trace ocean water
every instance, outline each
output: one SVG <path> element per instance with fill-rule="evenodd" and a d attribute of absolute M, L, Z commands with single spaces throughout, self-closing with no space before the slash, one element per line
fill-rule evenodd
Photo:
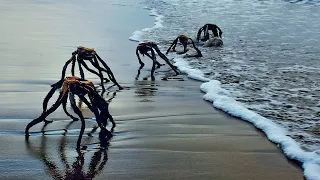
<path fill-rule="evenodd" d="M 135 41 L 155 41 L 164 53 L 178 34 L 184 34 L 194 39 L 199 28 L 208 23 L 217 24 L 223 31 L 222 37 L 224 42 L 224 47 L 204 47 L 197 43 L 203 54 L 203 58 L 185 58 L 181 55 L 170 53 L 169 56 L 182 72 L 186 73 L 191 78 L 204 82 L 200 88 L 204 93 L 204 99 L 213 103 L 213 106 L 241 119 L 251 122 L 255 126 L 265 132 L 268 138 L 282 148 L 287 157 L 301 162 L 304 170 L 304 174 L 307 179 L 320 179 L 320 30 L 320 0 L 297 1 L 269 0 L 219 0 L 215 1 L 203 0 L 149 0 L 144 2 L 143 6 L 150 11 L 150 15 L 155 17 L 155 26 L 135 31 L 129 39 Z M 188 53 L 192 53 L 191 49 Z"/>

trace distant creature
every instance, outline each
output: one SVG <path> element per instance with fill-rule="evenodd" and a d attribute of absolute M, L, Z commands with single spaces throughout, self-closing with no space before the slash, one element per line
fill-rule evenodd
<path fill-rule="evenodd" d="M 200 41 L 205 41 L 209 40 L 210 36 L 209 35 L 209 30 L 211 30 L 213 34 L 213 37 L 218 37 L 222 38 L 222 31 L 217 25 L 213 24 L 206 24 L 198 30 L 197 37 L 197 41 L 202 40 Z M 203 30 L 204 35 L 203 38 L 200 39 L 200 37 Z M 219 30 L 219 34 L 218 32 Z"/>
<path fill-rule="evenodd" d="M 75 76 L 75 65 L 77 61 L 80 73 L 81 78 L 84 79 L 85 77 L 82 66 L 90 72 L 97 75 L 100 78 L 103 91 L 105 91 L 104 84 L 104 80 L 107 82 L 112 81 L 121 90 L 123 89 L 118 83 L 115 78 L 114 75 L 108 65 L 101 59 L 93 48 L 90 48 L 79 46 L 76 51 L 73 52 L 71 57 L 65 64 L 62 71 L 62 75 L 61 79 L 64 79 L 65 77 L 66 70 L 69 64 L 72 63 L 71 72 L 72 76 Z M 88 61 L 99 71 L 97 72 L 94 70 L 89 68 L 87 64 L 85 62 L 86 59 Z M 104 77 L 102 72 L 106 72 L 110 80 Z M 102 65 L 101 67 L 99 63 L 103 64 Z"/>
<path fill-rule="evenodd" d="M 141 60 L 139 53 L 143 55 L 143 56 L 145 55 L 149 57 L 149 58 L 153 60 L 153 63 L 151 73 L 151 78 L 154 79 L 154 75 L 153 75 L 155 70 L 155 66 L 157 63 L 157 68 L 161 67 L 163 65 L 156 60 L 155 51 L 156 51 L 159 56 L 173 69 L 178 76 L 179 72 L 177 71 L 177 67 L 171 64 L 168 58 L 162 53 L 161 52 L 158 47 L 154 42 L 145 42 L 139 44 L 136 49 L 136 54 L 138 58 L 140 65 L 140 66 L 139 70 L 144 67 L 144 63 Z M 150 52 L 151 54 L 148 53 Z"/>
<path fill-rule="evenodd" d="M 181 34 L 173 41 L 173 42 L 169 48 L 168 49 L 166 53 L 167 55 L 172 47 L 173 52 L 174 51 L 175 51 L 176 46 L 178 42 L 178 41 L 182 44 L 184 49 L 182 54 L 187 52 L 187 47 L 189 39 L 190 40 L 194 48 L 197 52 L 197 54 L 192 57 L 202 57 L 202 53 L 201 52 L 195 45 L 194 41 L 192 39 L 185 35 Z"/>
<path fill-rule="evenodd" d="M 25 131 L 26 138 L 28 139 L 29 135 L 29 129 L 35 125 L 43 121 L 47 124 L 51 122 L 45 119 L 58 108 L 62 103 L 65 113 L 69 116 L 75 121 L 79 120 L 74 117 L 66 111 L 65 107 L 67 102 L 68 96 L 73 110 L 79 117 L 81 121 L 81 128 L 79 136 L 77 142 L 77 149 L 81 148 L 80 147 L 81 141 L 85 128 L 85 123 L 84 118 L 80 109 L 76 105 L 76 101 L 74 95 L 77 95 L 81 101 L 85 103 L 88 107 L 94 114 L 99 127 L 100 127 L 103 134 L 108 137 L 113 137 L 112 133 L 106 129 L 107 122 L 108 118 L 112 123 L 113 127 L 112 126 L 112 130 L 116 125 L 108 109 L 109 105 L 97 92 L 92 82 L 75 76 L 71 76 L 59 81 L 53 85 L 51 89 L 45 98 L 43 104 L 43 111 L 40 116 L 29 123 L 26 128 Z M 48 102 L 54 93 L 58 89 L 60 89 L 60 93 L 58 98 L 51 108 L 47 110 L 47 106 Z M 88 95 L 90 102 L 85 97 L 85 95 Z"/>

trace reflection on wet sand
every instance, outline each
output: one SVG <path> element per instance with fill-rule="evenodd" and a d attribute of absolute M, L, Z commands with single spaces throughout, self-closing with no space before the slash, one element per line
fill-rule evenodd
<path fill-rule="evenodd" d="M 42 161 L 45 166 L 46 171 L 53 179 L 64 180 L 88 180 L 92 179 L 101 173 L 102 170 L 104 169 L 108 159 L 107 153 L 109 145 L 109 139 L 100 139 L 100 148 L 92 150 L 76 151 L 76 157 L 71 157 L 67 155 L 74 150 L 66 150 L 67 142 L 67 136 L 62 136 L 59 142 L 58 153 L 55 157 L 53 154 L 57 154 L 53 151 L 55 150 L 50 143 L 49 147 L 47 142 L 50 138 L 45 136 L 41 136 L 40 146 L 32 145 L 34 144 L 26 140 L 26 148 L 29 153 L 33 156 Z M 86 159 L 87 156 L 93 153 L 90 159 Z"/>
<path fill-rule="evenodd" d="M 143 101 L 152 101 L 149 97 L 155 96 L 156 93 L 158 89 L 159 84 L 155 81 L 135 81 L 135 87 L 136 85 L 135 92 L 134 90 L 136 96 L 140 97 L 144 97 Z"/>

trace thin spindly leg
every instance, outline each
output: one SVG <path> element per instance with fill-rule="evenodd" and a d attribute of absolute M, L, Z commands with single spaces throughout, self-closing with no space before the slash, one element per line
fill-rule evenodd
<path fill-rule="evenodd" d="M 43 112 L 41 113 L 44 113 L 47 109 L 48 103 L 51 98 L 57 89 L 56 87 L 52 87 L 51 89 L 44 99 L 43 104 Z M 46 124 L 53 122 L 54 121 L 49 121 L 45 119 L 44 120 Z"/>
<path fill-rule="evenodd" d="M 179 74 L 178 70 L 177 72 L 177 67 L 171 64 L 168 58 L 162 53 L 161 52 L 158 48 L 157 45 L 154 45 L 154 48 L 160 57 L 174 70 L 176 74 Z"/>
<path fill-rule="evenodd" d="M 75 55 L 72 55 L 72 56 L 65 64 L 62 70 L 61 80 L 62 79 L 66 78 L 65 77 L 66 70 L 68 66 L 71 62 L 75 61 Z"/>
<path fill-rule="evenodd" d="M 97 108 L 93 105 L 91 104 L 90 103 L 84 96 L 79 96 L 79 97 L 88 107 L 94 114 L 96 118 L 97 123 L 99 124 L 98 119 L 99 121 L 99 112 Z M 93 133 L 97 130 L 98 126 L 94 126 L 92 130 L 88 133 L 89 136 L 93 135 L 91 134 Z"/>
<path fill-rule="evenodd" d="M 83 60 L 78 57 L 77 56 L 78 68 L 79 66 L 80 75 L 82 79 L 85 79 L 85 77 L 83 69 L 81 65 L 82 65 Z"/>
<path fill-rule="evenodd" d="M 103 77 L 102 70 L 100 69 L 102 69 L 99 65 L 97 60 L 95 56 L 94 57 L 94 63 L 93 61 L 89 61 L 91 62 L 93 66 L 97 68 L 100 75 Z M 104 84 L 104 79 L 106 78 L 100 78 L 100 82 L 103 90 L 102 93 L 106 92 L 105 91 Z"/>
<path fill-rule="evenodd" d="M 63 98 L 60 98 L 61 94 L 60 95 L 57 101 L 53 104 L 51 108 L 50 108 L 46 111 L 41 114 L 40 116 L 29 123 L 26 128 L 25 131 L 26 136 L 29 136 L 29 129 L 35 125 L 43 121 L 45 121 L 45 118 L 55 111 L 61 104 L 62 103 L 61 99 Z M 63 96 L 67 96 L 67 92 L 66 94 Z"/>
<path fill-rule="evenodd" d="M 116 125 L 113 119 L 113 118 L 109 112 L 109 103 L 103 98 L 97 94 L 92 94 L 94 95 L 90 96 L 90 99 L 95 99 L 95 103 L 100 111 L 100 121 L 104 127 L 107 125 L 108 119 L 112 122 L 113 126 L 112 127 L 112 132 L 113 130 L 113 129 Z M 112 98 L 108 99 L 111 101 Z M 115 96 L 115 93 L 114 94 Z"/>
<path fill-rule="evenodd" d="M 66 97 L 68 96 L 64 96 L 62 100 L 62 103 L 63 109 L 67 116 L 68 116 L 74 121 L 78 121 L 79 119 L 73 116 L 68 112 L 66 107 L 68 98 Z"/>
<path fill-rule="evenodd" d="M 105 69 L 100 66 L 98 61 L 96 57 L 95 58 L 95 55 L 93 59 L 95 60 L 89 60 L 94 67 L 101 70 L 101 75 L 103 70 L 105 72 L 107 71 L 105 70 L 104 70 Z M 104 77 L 102 78 L 106 81 L 104 82 L 110 82 L 110 80 L 108 78 Z"/>
<path fill-rule="evenodd" d="M 103 79 L 104 79 L 102 72 L 101 74 L 96 72 L 97 71 L 91 70 L 93 69 L 90 69 L 84 61 L 79 62 L 82 64 L 80 65 L 82 65 L 90 72 L 98 76 L 99 76 L 100 79 L 103 83 Z M 105 90 L 105 88 L 102 82 L 102 88 L 104 92 Z"/>
<path fill-rule="evenodd" d="M 159 68 L 163 65 L 157 61 L 155 57 L 155 61 L 157 65 L 157 68 Z M 150 59 L 154 61 L 152 56 L 147 53 L 145 55 L 149 57 Z"/>
<path fill-rule="evenodd" d="M 154 81 L 155 79 L 154 75 L 155 67 L 157 61 L 156 60 L 155 53 L 153 49 L 151 49 L 152 56 L 151 60 L 152 58 L 153 62 L 151 72 L 151 80 Z"/>
<path fill-rule="evenodd" d="M 81 127 L 79 135 L 77 142 L 77 149 L 80 149 L 81 141 L 85 128 L 85 121 L 81 111 L 80 110 L 76 105 L 75 98 L 74 100 L 74 96 L 71 92 L 70 95 L 70 99 L 69 97 L 71 105 L 71 106 L 76 114 L 78 115 L 81 121 Z"/>
<path fill-rule="evenodd" d="M 104 67 L 107 71 L 107 73 L 111 81 L 118 86 L 118 87 L 121 91 L 123 88 L 119 85 L 114 76 L 114 75 L 108 65 L 96 54 L 97 59 L 98 57 L 99 62 L 101 62 Z"/>
<path fill-rule="evenodd" d="M 101 130 L 100 134 L 104 134 L 109 137 L 113 137 L 112 136 L 111 132 L 106 129 L 107 121 L 109 119 L 104 116 L 105 113 L 109 113 L 108 110 L 108 109 L 103 108 L 103 110 L 100 106 L 101 102 L 100 101 L 102 100 L 108 105 L 100 95 L 96 93 L 90 93 L 89 96 L 91 103 L 92 107 L 92 111 L 93 111 L 96 117 L 96 120 Z M 99 112 L 100 109 L 100 114 Z"/>
<path fill-rule="evenodd" d="M 80 100 L 86 104 L 89 109 L 93 112 L 96 112 L 98 114 L 96 109 L 94 109 L 90 103 L 84 96 L 80 95 L 79 96 Z M 98 127 L 99 126 L 94 126 L 92 130 L 88 133 L 86 133 L 90 136 L 92 136 L 92 133 L 94 133 Z M 95 115 L 96 117 L 96 114 Z"/>
<path fill-rule="evenodd" d="M 75 76 L 75 69 L 76 59 L 73 59 L 71 68 L 71 72 L 72 76 Z"/>

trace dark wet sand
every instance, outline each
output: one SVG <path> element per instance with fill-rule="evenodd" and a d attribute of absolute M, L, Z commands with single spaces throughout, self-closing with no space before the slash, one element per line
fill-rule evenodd
<path fill-rule="evenodd" d="M 105 163 L 95 178 L 100 179 L 289 179 L 303 179 L 301 170 L 285 158 L 277 147 L 266 139 L 263 134 L 254 129 L 251 125 L 213 109 L 210 104 L 201 99 L 202 94 L 198 91 L 199 83 L 187 79 L 183 76 L 179 76 L 187 81 L 170 80 L 166 81 L 138 81 L 128 90 L 118 92 L 112 101 L 110 110 L 116 120 L 115 137 L 111 139 L 109 149 L 106 153 L 98 150 L 99 140 L 96 133 L 91 137 L 85 136 L 82 141 L 83 146 L 87 146 L 87 150 L 82 151 L 84 164 L 82 168 L 71 164 L 81 164 L 81 157 L 75 150 L 77 135 L 81 123 L 76 122 L 69 128 L 70 132 L 63 136 L 61 130 L 71 121 L 63 116 L 47 127 L 48 131 L 44 137 L 39 133 L 35 133 L 30 138 L 29 143 L 24 142 L 23 130 L 28 121 L 24 120 L 4 119 L 0 121 L 1 132 L 6 134 L 0 135 L 1 149 L 1 176 L 5 179 L 40 179 L 52 177 L 65 177 L 67 169 L 75 174 L 74 168 L 89 174 L 90 166 L 99 169 L 99 165 L 105 158 Z M 42 124 L 32 129 L 33 132 L 40 132 Z M 87 126 L 89 131 L 94 121 L 88 120 Z M 86 108 L 84 108 L 85 115 L 90 116 Z M 92 165 L 94 161 L 97 161 L 97 166 Z M 69 167 L 63 164 L 69 162 Z"/>
<path fill-rule="evenodd" d="M 62 108 L 57 110 L 49 119 L 56 120 L 46 128 L 45 137 L 40 134 L 42 123 L 31 129 L 32 135 L 27 143 L 24 137 L 24 128 L 28 122 L 40 115 L 43 97 L 49 90 L 49 85 L 55 81 L 59 76 L 60 67 L 77 45 L 85 45 L 76 41 L 68 42 L 68 39 L 60 38 L 61 41 L 49 42 L 43 47 L 49 54 L 45 53 L 41 55 L 48 58 L 43 63 L 36 53 L 31 53 L 23 60 L 18 50 L 14 49 L 11 53 L 17 56 L 2 54 L 2 59 L 11 57 L 18 64 L 4 64 L 1 70 L 7 70 L 2 77 L 0 92 L 1 103 L 0 118 L 0 179 L 73 179 L 80 179 L 84 177 L 98 179 L 208 179 L 226 180 L 269 179 L 278 179 L 285 180 L 304 179 L 301 169 L 286 159 L 281 150 L 267 140 L 263 134 L 247 123 L 229 116 L 224 113 L 214 109 L 211 104 L 201 99 L 203 95 L 199 89 L 200 83 L 188 79 L 183 75 L 176 76 L 165 81 L 159 80 L 165 76 L 171 76 L 167 66 L 157 70 L 156 81 L 143 80 L 149 73 L 150 67 L 150 59 L 144 59 L 146 65 L 137 81 L 134 78 L 139 65 L 134 53 L 137 43 L 128 41 L 131 32 L 143 25 L 148 26 L 152 25 L 151 17 L 145 17 L 145 22 L 137 24 L 134 28 L 130 22 L 126 24 L 128 28 L 122 32 L 122 36 L 118 36 L 124 25 L 116 27 L 117 21 L 110 22 L 100 28 L 112 27 L 108 34 L 97 32 L 85 41 L 91 47 L 96 47 L 98 53 L 110 65 L 120 84 L 124 86 L 126 90 L 118 91 L 114 87 L 110 89 L 110 93 L 105 94 L 106 99 L 113 98 L 110 104 L 110 111 L 116 122 L 115 135 L 110 141 L 108 150 L 99 150 L 99 141 L 97 132 L 91 137 L 85 135 L 82 140 L 82 144 L 86 149 L 77 154 L 76 147 L 76 141 L 79 131 L 80 123 L 76 122 L 71 125 L 67 134 L 63 135 L 63 129 L 72 121 L 64 115 Z M 124 6 L 108 4 L 106 12 L 120 13 L 119 21 L 133 21 L 132 13 L 138 16 L 148 12 L 143 10 L 138 11 L 134 6 Z M 81 107 L 87 120 L 87 132 L 95 124 L 90 113 L 86 107 Z M 20 46 L 25 48 L 22 52 L 36 51 L 32 46 Z M 94 14 L 89 18 L 99 19 L 100 14 L 89 11 Z M 4 50 L 7 46 L 14 47 L 14 43 L 9 46 L 2 42 L 0 49 Z M 31 59 L 27 67 L 20 64 Z M 101 35 L 106 40 L 94 41 Z M 49 63 L 53 68 L 46 67 L 45 62 Z M 48 39 L 55 37 L 48 32 Z M 98 80 L 91 74 L 92 80 Z M 65 43 L 71 46 L 60 46 Z M 123 15 L 124 11 L 131 15 Z M 61 37 L 67 35 L 61 32 Z M 79 37 L 82 33 L 76 32 Z M 95 8 L 102 6 L 98 4 Z M 47 47 L 57 47 L 52 49 Z"/>

